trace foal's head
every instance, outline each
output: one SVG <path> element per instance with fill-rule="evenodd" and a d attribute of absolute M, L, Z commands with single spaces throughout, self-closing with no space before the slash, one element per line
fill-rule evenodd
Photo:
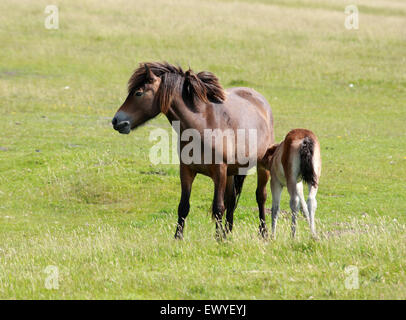
<path fill-rule="evenodd" d="M 263 158 L 263 161 L 268 169 L 270 170 L 271 168 L 272 163 L 272 159 L 275 153 L 277 148 L 278 148 L 280 144 L 275 144 L 268 148 L 268 149 L 265 154 Z"/>
<path fill-rule="evenodd" d="M 151 119 L 157 116 L 160 112 L 167 113 L 176 95 L 192 102 L 199 101 L 202 103 L 207 103 L 211 102 L 220 103 L 224 101 L 225 97 L 225 93 L 216 76 L 209 72 L 201 72 L 195 75 L 191 69 L 185 72 L 180 68 L 167 63 L 149 62 L 141 64 L 139 68 L 135 70 L 128 83 L 128 96 L 116 113 L 112 121 L 114 129 L 124 134 L 128 134 L 133 129 Z"/>

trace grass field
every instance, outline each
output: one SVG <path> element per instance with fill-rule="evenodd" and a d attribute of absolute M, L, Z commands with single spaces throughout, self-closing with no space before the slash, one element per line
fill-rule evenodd
<path fill-rule="evenodd" d="M 0 298 L 7 299 L 298 299 L 406 299 L 406 2 L 377 0 L 331 1 L 312 0 L 260 1 L 78 1 L 19 1 L 1 0 L 0 43 Z M 289 239 L 290 218 L 287 213 L 280 219 L 277 240 L 265 242 L 257 237 L 258 220 L 255 197 L 256 176 L 248 176 L 235 216 L 235 232 L 226 242 L 217 244 L 209 211 L 214 187 L 208 177 L 198 176 L 193 187 L 191 205 L 183 242 L 173 240 L 180 190 L 177 165 L 153 166 L 149 160 L 149 131 L 158 127 L 170 130 L 169 122 L 162 115 L 128 136 L 120 135 L 111 128 L 110 120 L 126 95 L 126 81 L 140 61 L 163 61 L 214 72 L 225 87 L 250 86 L 265 95 L 274 111 L 276 139 L 280 141 L 291 128 L 307 127 L 317 134 L 322 145 L 323 171 L 319 190 L 316 223 L 321 240 L 312 242 L 304 218 L 300 219 L 297 240 Z M 45 8 L 49 3 L 59 6 L 59 30 L 48 30 L 44 28 Z M 359 30 L 347 30 L 344 26 L 346 4 L 359 5 Z M 349 276 L 345 271 L 347 266 L 357 266 L 359 273 L 359 289 L 347 289 L 345 283 Z M 59 272 L 58 289 L 47 290 L 47 266 L 56 266 Z M 282 196 L 282 209 L 289 210 L 287 191 Z M 271 206 L 270 194 L 266 207 Z"/>

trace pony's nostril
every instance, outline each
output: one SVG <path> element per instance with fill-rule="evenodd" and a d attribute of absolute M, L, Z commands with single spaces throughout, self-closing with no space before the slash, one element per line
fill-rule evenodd
<path fill-rule="evenodd" d="M 115 125 L 115 128 L 119 130 L 121 129 L 125 129 L 125 128 L 130 126 L 130 122 L 128 121 L 123 121 L 119 122 L 119 123 Z"/>
<path fill-rule="evenodd" d="M 113 126 L 117 124 L 117 120 L 118 121 L 116 117 L 115 116 L 112 120 L 112 122 Z"/>

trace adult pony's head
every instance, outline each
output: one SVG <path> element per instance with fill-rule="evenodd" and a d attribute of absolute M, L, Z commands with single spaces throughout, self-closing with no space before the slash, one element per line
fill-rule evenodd
<path fill-rule="evenodd" d="M 151 62 L 141 63 L 128 81 L 128 96 L 116 113 L 112 121 L 114 129 L 124 134 L 128 134 L 133 129 L 155 117 L 161 112 L 166 114 L 170 108 L 175 98 L 179 97 L 192 103 L 196 103 L 198 99 L 201 103 L 207 103 L 211 102 L 220 103 L 225 100 L 225 93 L 216 76 L 209 72 L 201 72 L 195 75 L 191 69 L 185 72 L 180 67 L 176 67 L 167 63 Z"/>

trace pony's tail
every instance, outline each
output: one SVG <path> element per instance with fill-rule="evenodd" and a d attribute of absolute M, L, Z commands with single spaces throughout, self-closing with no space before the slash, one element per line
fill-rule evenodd
<path fill-rule="evenodd" d="M 236 195 L 235 207 L 233 208 L 235 209 L 237 205 L 241 194 L 244 181 L 246 176 L 244 175 L 235 175 L 234 178 L 234 188 Z"/>
<path fill-rule="evenodd" d="M 226 209 L 229 213 L 230 209 L 233 213 L 236 208 L 241 194 L 244 181 L 246 176 L 244 175 L 234 175 L 233 178 L 233 187 L 232 192 L 233 194 L 231 195 L 226 192 L 225 195 L 225 203 Z M 212 212 L 212 217 L 214 221 L 215 219 L 214 212 Z M 233 202 L 231 202 L 231 199 L 233 199 Z"/>
<path fill-rule="evenodd" d="M 313 139 L 309 137 L 305 137 L 303 140 L 299 150 L 300 160 L 300 173 L 304 182 L 305 182 L 310 186 L 317 186 L 317 181 L 313 163 L 314 143 Z"/>

